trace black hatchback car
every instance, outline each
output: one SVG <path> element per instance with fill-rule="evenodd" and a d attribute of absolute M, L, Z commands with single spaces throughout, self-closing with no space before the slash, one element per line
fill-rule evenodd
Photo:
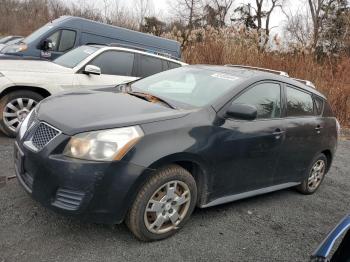
<path fill-rule="evenodd" d="M 317 190 L 331 165 L 337 144 L 339 126 L 324 96 L 313 88 L 286 76 L 243 67 L 197 65 L 189 66 L 160 73 L 127 85 L 116 87 L 112 92 L 90 91 L 61 94 L 45 99 L 27 117 L 19 129 L 15 147 L 15 167 L 19 182 L 41 204 L 60 213 L 99 223 L 120 223 L 124 220 L 136 237 L 146 241 L 162 239 L 172 235 L 183 226 L 196 206 L 203 208 L 294 186 L 303 194 L 312 194 Z"/>

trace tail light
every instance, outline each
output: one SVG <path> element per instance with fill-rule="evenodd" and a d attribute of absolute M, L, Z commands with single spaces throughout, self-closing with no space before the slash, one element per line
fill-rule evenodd
<path fill-rule="evenodd" d="M 336 118 L 336 128 L 338 136 L 339 138 L 340 134 L 340 131 L 341 127 L 339 122 Z"/>

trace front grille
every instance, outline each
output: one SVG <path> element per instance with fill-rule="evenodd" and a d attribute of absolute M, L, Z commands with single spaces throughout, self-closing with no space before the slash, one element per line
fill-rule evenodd
<path fill-rule="evenodd" d="M 62 209 L 70 210 L 71 211 L 78 210 L 81 205 L 82 202 L 85 195 L 84 193 L 76 191 L 61 188 L 57 190 L 55 199 L 52 205 Z"/>
<path fill-rule="evenodd" d="M 56 129 L 52 127 L 45 123 L 40 123 L 34 132 L 34 133 L 31 140 L 32 143 L 38 151 L 42 149 L 52 140 L 57 136 L 58 136 L 60 132 Z"/>

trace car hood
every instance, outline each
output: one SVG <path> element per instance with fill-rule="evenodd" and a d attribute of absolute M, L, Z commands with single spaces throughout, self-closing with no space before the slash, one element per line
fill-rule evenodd
<path fill-rule="evenodd" d="M 190 112 L 187 110 L 172 109 L 157 103 L 152 103 L 128 94 L 124 93 L 92 91 L 62 93 L 58 95 L 49 97 L 41 102 L 37 110 L 39 120 L 46 122 L 60 130 L 65 134 L 72 135 L 83 132 L 113 128 L 135 125 L 183 117 Z"/>
<path fill-rule="evenodd" d="M 27 72 L 48 73 L 72 73 L 72 70 L 68 68 L 63 67 L 54 63 L 48 61 L 28 60 L 1 60 L 0 58 L 0 72 L 19 72 L 23 71 Z"/>

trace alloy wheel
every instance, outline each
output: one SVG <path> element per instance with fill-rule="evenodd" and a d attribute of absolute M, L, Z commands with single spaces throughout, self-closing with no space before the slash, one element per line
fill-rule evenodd
<path fill-rule="evenodd" d="M 3 116 L 3 120 L 6 125 L 11 131 L 15 131 L 31 110 L 32 109 L 36 106 L 37 102 L 33 99 L 29 98 L 16 98 L 7 103 L 4 109 Z"/>
<path fill-rule="evenodd" d="M 326 165 L 325 161 L 320 159 L 315 162 L 310 172 L 310 175 L 308 179 L 308 186 L 310 190 L 315 190 L 320 184 L 321 183 L 325 173 L 325 169 Z"/>
<path fill-rule="evenodd" d="M 189 187 L 184 183 L 180 181 L 176 180 L 166 183 L 156 190 L 148 202 L 144 214 L 144 221 L 147 228 L 150 232 L 157 234 L 162 234 L 170 231 L 176 228 L 185 217 L 189 209 L 191 201 L 191 196 Z"/>

